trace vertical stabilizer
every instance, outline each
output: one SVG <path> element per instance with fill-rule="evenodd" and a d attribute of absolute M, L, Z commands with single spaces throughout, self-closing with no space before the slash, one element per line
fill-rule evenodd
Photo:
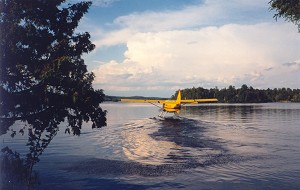
<path fill-rule="evenodd" d="M 181 93 L 179 88 L 177 97 L 176 102 L 177 103 L 179 103 L 180 105 L 181 101 Z"/>

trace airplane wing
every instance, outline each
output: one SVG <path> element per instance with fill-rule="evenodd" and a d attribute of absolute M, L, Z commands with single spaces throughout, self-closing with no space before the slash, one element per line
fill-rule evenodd
<path fill-rule="evenodd" d="M 121 102 L 125 102 L 136 103 L 158 103 L 163 104 L 167 101 L 165 100 L 152 100 L 138 99 L 121 99 Z"/>
<path fill-rule="evenodd" d="M 217 102 L 218 102 L 218 99 L 214 98 L 208 98 L 206 99 L 195 99 L 181 100 L 181 103 L 185 103 L 185 104 L 189 103 L 193 104 L 202 103 Z"/>

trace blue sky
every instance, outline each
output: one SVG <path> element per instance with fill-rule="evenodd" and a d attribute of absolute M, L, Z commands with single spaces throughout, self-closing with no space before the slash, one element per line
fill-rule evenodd
<path fill-rule="evenodd" d="M 96 49 L 84 57 L 89 70 L 95 73 L 96 77 L 93 84 L 96 89 L 101 87 L 107 95 L 122 95 L 127 96 L 134 95 L 170 97 L 177 89 L 189 88 L 194 86 L 199 87 L 211 88 L 216 87 L 223 88 L 231 85 L 239 87 L 243 84 L 251 85 L 255 88 L 278 88 L 283 87 L 300 88 L 300 36 L 295 25 L 280 20 L 276 22 L 273 18 L 274 12 L 269 11 L 268 0 L 231 0 L 227 1 L 221 0 L 93 0 L 93 5 L 82 20 L 78 29 L 80 31 L 86 31 L 90 33 L 92 42 L 96 45 Z"/>

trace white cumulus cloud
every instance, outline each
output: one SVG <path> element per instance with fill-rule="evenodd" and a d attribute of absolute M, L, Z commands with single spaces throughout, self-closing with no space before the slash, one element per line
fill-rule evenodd
<path fill-rule="evenodd" d="M 261 23 L 263 24 L 246 25 L 230 24 L 219 27 L 206 27 L 195 30 L 178 30 L 155 32 L 139 32 L 131 36 L 126 42 L 128 50 L 124 53 L 125 59 L 121 62 L 111 61 L 101 65 L 93 71 L 96 75 L 95 86 L 99 85 L 108 92 L 143 89 L 145 90 L 158 89 L 164 90 L 165 89 L 174 90 L 181 87 L 202 86 L 212 87 L 217 86 L 240 85 L 244 83 L 256 87 L 272 87 L 282 83 L 285 87 L 290 80 L 291 87 L 299 87 L 300 83 L 295 81 L 300 81 L 299 72 L 299 51 L 300 37 L 298 33 L 293 30 L 293 26 L 289 24 L 283 24 Z M 286 51 L 287 46 L 289 50 Z"/>
<path fill-rule="evenodd" d="M 168 92 L 172 94 L 176 89 L 195 86 L 212 87 L 225 87 L 229 85 L 234 85 L 238 87 L 243 84 L 251 85 L 256 88 L 266 88 L 283 87 L 300 88 L 299 62 L 300 36 L 297 32 L 297 28 L 293 24 L 280 22 L 276 23 L 272 17 L 273 13 L 268 10 L 268 0 L 234 0 L 230 1 L 216 0 L 206 0 L 199 3 L 176 10 L 171 10 L 135 12 L 115 18 L 112 23 L 108 23 L 109 29 L 98 27 L 91 31 L 93 42 L 97 48 L 93 53 L 94 59 L 90 62 L 95 63 L 99 61 L 100 65 L 93 65 L 93 71 L 96 76 L 94 84 L 96 88 L 103 88 L 107 94 L 119 94 L 123 92 L 132 95 L 138 94 L 143 95 L 148 95 L 152 92 Z M 96 60 L 97 50 L 117 46 L 121 44 L 128 48 L 123 54 L 123 60 L 112 57 L 110 61 Z"/>

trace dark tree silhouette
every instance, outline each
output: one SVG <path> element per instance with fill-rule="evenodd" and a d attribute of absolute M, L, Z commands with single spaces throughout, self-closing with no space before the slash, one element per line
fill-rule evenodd
<path fill-rule="evenodd" d="M 29 152 L 24 159 L 19 154 L 6 147 L 2 149 L 1 162 L 1 181 L 4 188 L 10 189 L 15 187 L 15 181 L 25 181 L 30 188 L 35 182 L 32 175 L 32 167 L 39 161 L 39 157 L 47 147 L 59 129 L 59 124 L 66 120 L 66 132 L 79 136 L 83 122 L 91 121 L 92 128 L 99 128 L 106 125 L 106 112 L 98 106 L 104 99 L 103 90 L 94 90 L 92 86 L 94 74 L 89 72 L 81 56 L 91 51 L 96 47 L 91 43 L 89 33 L 74 33 L 83 15 L 87 12 L 92 2 L 84 2 L 73 4 L 65 4 L 63 0 L 34 0 L 30 1 L 20 0 L 0 0 L 0 135 L 6 134 L 9 128 L 15 121 L 20 120 L 24 122 L 24 127 L 19 130 L 20 134 L 24 134 L 24 130 L 28 128 L 28 142 Z M 13 137 L 18 132 L 11 129 Z"/>
<path fill-rule="evenodd" d="M 247 85 L 243 84 L 241 87 L 236 89 L 235 87 L 230 85 L 228 88 L 224 88 L 219 90 L 218 88 L 205 89 L 201 87 L 195 88 L 188 88 L 181 90 L 183 99 L 188 98 L 186 99 L 209 98 L 217 98 L 219 102 L 224 103 L 255 103 L 278 102 L 284 102 L 288 101 L 293 102 L 300 102 L 300 89 L 280 88 L 270 89 L 269 87 L 267 90 L 261 89 L 254 89 L 252 86 L 248 87 Z M 177 91 L 172 97 L 173 99 L 177 96 Z"/>
<path fill-rule="evenodd" d="M 300 33 L 300 0 L 271 0 L 269 3 L 271 7 L 269 8 L 272 10 L 276 10 L 277 13 L 273 16 L 276 20 L 281 17 L 288 21 L 289 21 L 297 25 L 298 26 L 298 30 Z"/>
<path fill-rule="evenodd" d="M 83 2 L 71 5 L 63 5 L 64 0 L 53 0 L 49 1 L 39 0 L 30 1 L 16 0 L 0 0 L 0 29 L 1 33 L 0 50 L 0 116 L 1 134 L 5 133 L 10 125 L 11 125 L 17 120 L 25 121 L 34 128 L 37 126 L 45 129 L 50 125 L 55 126 L 67 118 L 68 124 L 74 135 L 79 135 L 83 121 L 92 121 L 92 128 L 106 126 L 105 112 L 99 106 L 104 97 L 102 90 L 93 90 L 92 83 L 94 77 L 94 73 L 89 73 L 83 59 L 81 58 L 82 54 L 87 53 L 93 50 L 95 46 L 91 42 L 89 33 L 83 33 L 75 34 L 75 30 L 80 20 L 91 4 L 91 2 Z"/>

